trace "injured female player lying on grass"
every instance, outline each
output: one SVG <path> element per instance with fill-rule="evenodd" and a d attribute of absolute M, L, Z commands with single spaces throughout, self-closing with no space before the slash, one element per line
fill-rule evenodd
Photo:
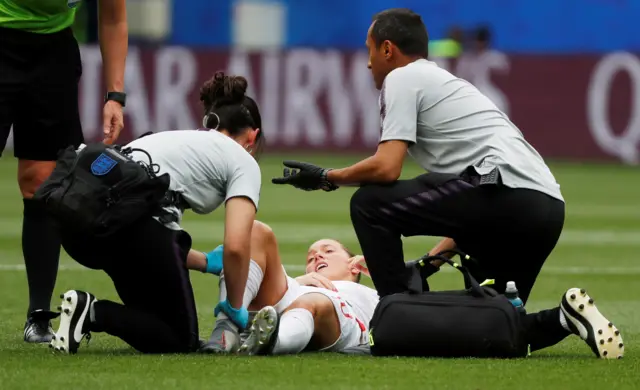
<path fill-rule="evenodd" d="M 376 291 L 359 283 L 361 268 L 357 264 L 363 257 L 353 255 L 339 242 L 329 239 L 319 240 L 309 248 L 307 259 L 306 274 L 295 279 L 288 276 L 281 262 L 275 236 L 267 225 L 256 222 L 252 231 L 251 248 L 251 261 L 243 304 L 252 311 L 260 310 L 250 328 L 259 329 L 267 333 L 253 332 L 248 339 L 242 341 L 238 327 L 222 313 L 217 313 L 216 324 L 208 343 L 201 348 L 201 352 L 235 352 L 240 350 L 249 354 L 265 353 L 284 354 L 298 353 L 304 350 L 340 352 L 367 343 L 369 321 L 378 302 L 378 296 Z M 207 256 L 210 261 L 198 262 L 196 256 L 189 256 L 189 268 L 220 274 L 221 258 L 215 254 L 221 253 L 220 248 Z M 220 281 L 220 299 L 226 299 L 225 279 L 222 274 Z M 259 348 L 259 340 L 268 340 L 273 342 L 269 350 Z"/>
<path fill-rule="evenodd" d="M 355 256 L 338 241 L 329 239 L 318 240 L 309 247 L 306 262 L 306 274 L 295 279 L 288 276 L 281 263 L 275 235 L 267 225 L 256 221 L 252 230 L 251 245 L 251 263 L 243 304 L 252 311 L 259 310 L 245 334 L 222 313 L 218 314 L 215 327 L 208 342 L 201 348 L 201 352 L 218 353 L 240 353 L 250 355 L 279 354 L 293 354 L 305 351 L 322 351 L 362 353 L 368 349 L 368 330 L 378 299 L 376 291 L 359 283 L 361 273 L 369 275 L 362 256 Z M 564 294 L 558 309 L 558 316 L 549 316 L 550 310 L 525 315 L 521 324 L 532 352 L 555 344 L 546 334 L 560 322 L 567 336 L 574 333 L 582 338 L 599 358 L 621 358 L 625 350 L 620 333 L 615 326 L 601 314 L 583 289 L 571 288 Z M 219 275 L 222 268 L 221 251 L 219 247 L 205 256 L 189 256 L 188 268 Z M 223 274 L 220 281 L 220 300 L 227 299 Z"/>

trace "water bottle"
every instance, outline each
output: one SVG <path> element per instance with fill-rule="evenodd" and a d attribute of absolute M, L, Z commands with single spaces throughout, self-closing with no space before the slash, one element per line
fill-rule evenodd
<path fill-rule="evenodd" d="M 522 301 L 519 297 L 517 288 L 514 281 L 509 281 L 506 286 L 505 295 L 516 309 L 520 313 L 524 314 L 525 310 L 524 305 Z"/>

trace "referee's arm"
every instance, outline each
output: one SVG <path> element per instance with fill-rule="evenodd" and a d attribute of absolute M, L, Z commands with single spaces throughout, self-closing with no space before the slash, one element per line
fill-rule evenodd
<path fill-rule="evenodd" d="M 102 55 L 105 87 L 107 91 L 118 92 L 124 92 L 124 80 L 125 64 L 128 48 L 128 29 L 126 13 L 126 5 L 125 0 L 99 0 L 99 36 L 101 53 Z"/>
<path fill-rule="evenodd" d="M 126 58 L 128 50 L 128 30 L 125 0 L 99 0 L 99 38 L 103 64 L 104 81 L 106 92 L 124 92 L 124 79 Z M 104 115 L 104 130 L 105 142 L 111 143 L 116 140 L 123 126 L 122 106 L 114 101 L 109 101 L 105 104 Z"/>
<path fill-rule="evenodd" d="M 330 170 L 327 174 L 327 179 L 331 182 L 338 185 L 355 185 L 363 183 L 389 183 L 395 181 L 400 177 L 403 164 L 409 145 L 416 142 L 418 104 L 417 91 L 412 84 L 411 75 L 406 73 L 403 69 L 399 68 L 390 73 L 386 78 L 381 93 L 381 104 L 380 111 L 382 126 L 382 133 L 380 143 L 374 155 L 347 168 Z"/>

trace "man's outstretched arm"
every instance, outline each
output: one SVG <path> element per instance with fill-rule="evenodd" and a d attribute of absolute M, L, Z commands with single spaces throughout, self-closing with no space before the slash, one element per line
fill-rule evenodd
<path fill-rule="evenodd" d="M 388 75 L 381 90 L 380 109 L 380 114 L 382 129 L 380 141 L 375 155 L 346 168 L 328 171 L 327 178 L 330 182 L 339 185 L 344 185 L 366 183 L 389 183 L 395 181 L 400 177 L 404 160 L 409 146 L 416 142 L 417 133 L 418 97 L 411 74 L 402 69 L 398 69 Z"/>
<path fill-rule="evenodd" d="M 413 85 L 412 75 L 402 70 L 396 70 L 388 75 L 381 93 L 380 112 L 382 127 L 381 139 L 375 154 L 347 168 L 327 170 L 312 164 L 298 164 L 284 163 L 288 167 L 300 170 L 296 171 L 285 169 L 283 178 L 273 179 L 273 184 L 290 184 L 305 190 L 329 189 L 333 190 L 332 186 L 349 185 L 357 185 L 373 183 L 384 184 L 394 182 L 400 177 L 405 157 L 409 146 L 415 143 L 417 135 L 418 99 L 418 91 Z"/>
<path fill-rule="evenodd" d="M 400 177 L 405 156 L 409 145 L 404 141 L 393 140 L 380 143 L 377 150 L 376 154 L 357 163 L 349 167 L 338 169 L 332 169 L 327 174 L 327 180 L 337 185 L 359 185 L 365 183 L 389 183 L 395 181 Z"/>

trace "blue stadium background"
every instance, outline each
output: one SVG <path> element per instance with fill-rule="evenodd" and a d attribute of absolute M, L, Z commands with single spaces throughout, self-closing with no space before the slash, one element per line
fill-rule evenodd
<path fill-rule="evenodd" d="M 124 140 L 154 129 L 191 128 L 199 123 L 198 84 L 210 76 L 213 70 L 241 73 L 250 79 L 250 93 L 257 97 L 272 132 L 270 149 L 283 151 L 326 150 L 338 147 L 345 152 L 369 150 L 377 143 L 376 109 L 362 109 L 378 99 L 366 66 L 365 36 L 373 14 L 392 7 L 409 7 L 423 16 L 433 42 L 429 59 L 476 86 L 509 115 L 543 156 L 562 159 L 618 161 L 640 166 L 640 35 L 636 30 L 640 0 L 127 0 L 130 47 L 127 63 L 127 86 L 132 104 L 125 115 Z M 100 51 L 97 42 L 97 0 L 84 0 L 75 28 L 82 45 L 84 76 L 81 81 L 80 98 L 85 138 L 99 137 L 101 82 L 98 76 L 101 72 Z M 300 109 L 285 107 L 302 96 L 309 101 Z M 438 45 L 436 41 L 456 36 L 455 45 Z M 450 34 L 455 26 L 464 34 Z"/>
<path fill-rule="evenodd" d="M 472 28 L 479 24 L 491 25 L 495 38 L 493 45 L 498 50 L 511 53 L 598 53 L 619 50 L 640 51 L 640 35 L 637 30 L 637 17 L 640 13 L 640 0 L 397 0 L 257 0 L 263 2 L 282 3 L 286 10 L 285 46 L 298 47 L 362 48 L 364 39 L 363 32 L 367 28 L 374 13 L 383 9 L 399 6 L 412 8 L 423 16 L 432 38 L 442 38 L 453 21 L 465 28 Z M 232 42 L 233 6 L 234 0 L 185 0 L 173 2 L 172 27 L 169 43 L 192 46 L 211 46 L 228 47 Z"/>

